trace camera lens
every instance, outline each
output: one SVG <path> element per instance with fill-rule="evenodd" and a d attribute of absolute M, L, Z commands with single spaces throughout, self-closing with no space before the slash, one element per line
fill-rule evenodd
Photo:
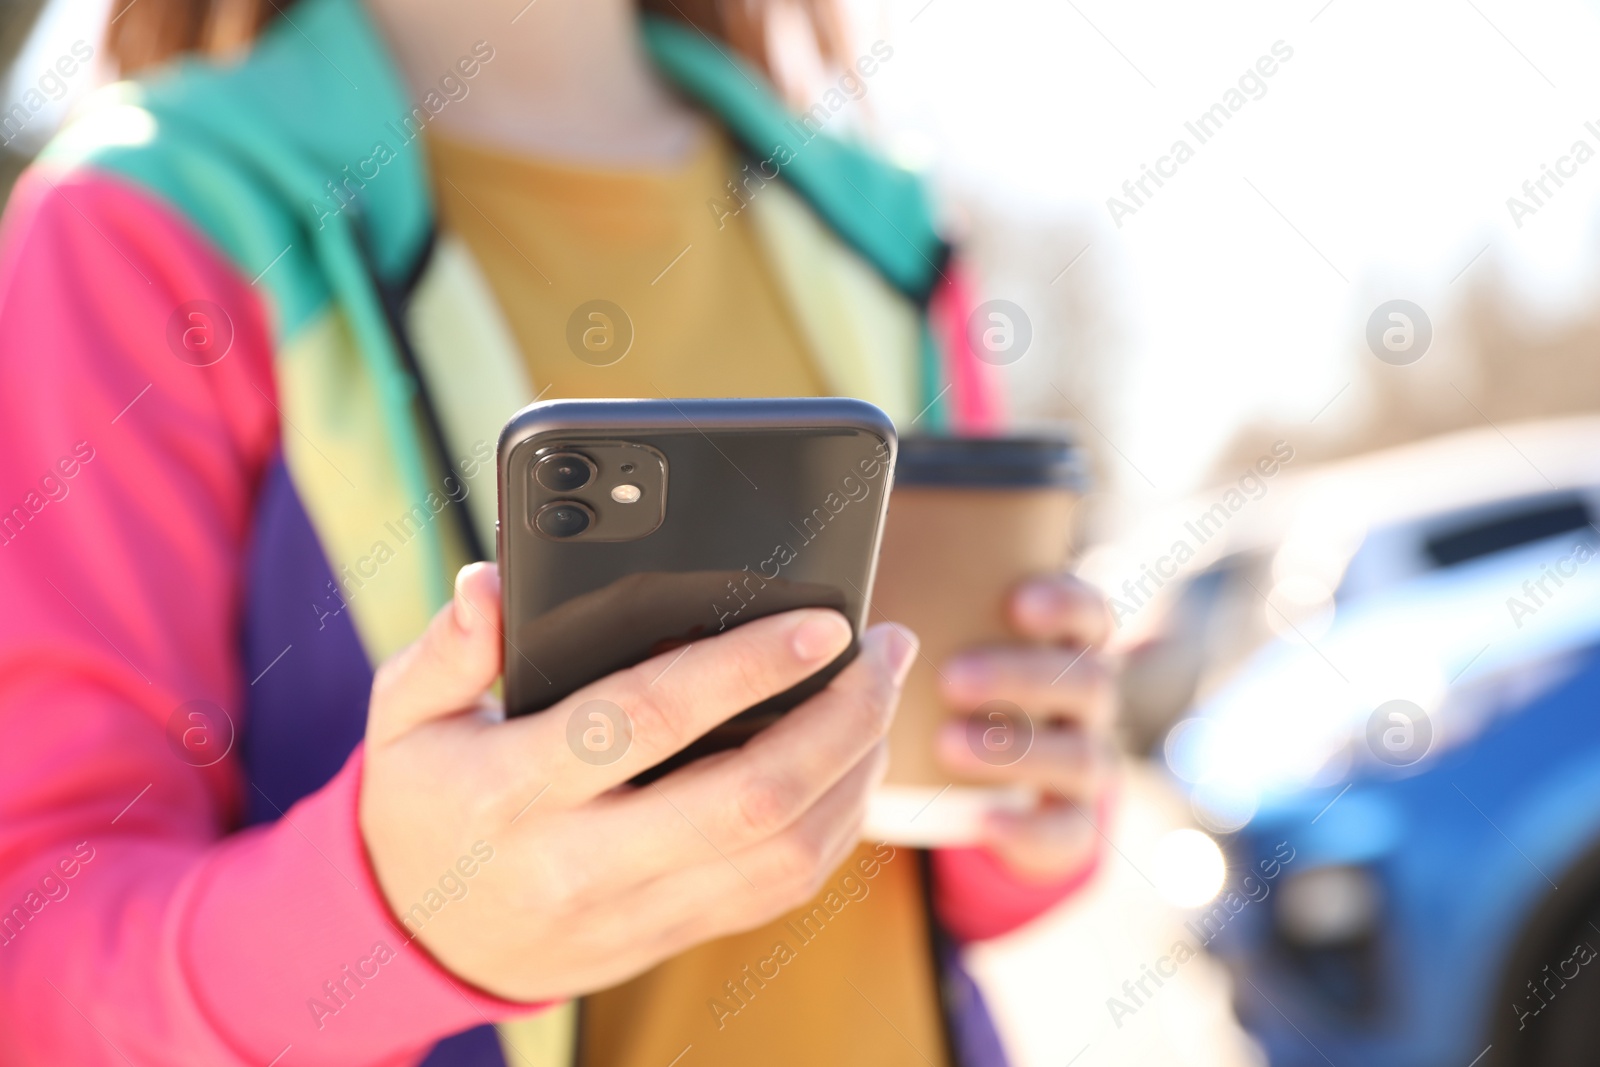
<path fill-rule="evenodd" d="M 552 492 L 563 493 L 575 492 L 589 483 L 596 473 L 596 467 L 588 458 L 578 453 L 560 452 L 543 457 L 536 463 L 534 475 L 539 484 Z"/>
<path fill-rule="evenodd" d="M 593 514 L 589 508 L 580 503 L 571 501 L 558 501 L 546 505 L 540 509 L 535 518 L 536 527 L 549 538 L 563 539 L 573 537 L 586 531 L 593 521 Z"/>

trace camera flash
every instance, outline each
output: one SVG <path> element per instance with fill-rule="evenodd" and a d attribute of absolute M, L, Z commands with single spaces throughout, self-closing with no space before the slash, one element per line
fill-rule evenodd
<path fill-rule="evenodd" d="M 615 502 L 627 504 L 637 502 L 641 496 L 641 491 L 638 486 L 631 484 L 620 484 L 613 488 L 610 495 Z"/>

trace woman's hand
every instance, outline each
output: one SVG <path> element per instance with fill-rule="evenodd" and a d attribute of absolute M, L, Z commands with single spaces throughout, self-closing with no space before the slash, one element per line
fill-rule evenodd
<path fill-rule="evenodd" d="M 541 713 L 509 721 L 485 694 L 501 671 L 499 580 L 495 566 L 479 563 L 460 572 L 454 603 L 439 612 L 422 638 L 379 668 L 373 687 L 360 801 L 360 824 L 380 887 L 393 913 L 442 965 L 467 982 L 507 999 L 527 1001 L 570 996 L 612 985 L 702 941 L 757 926 L 810 899 L 856 845 L 868 794 L 886 767 L 885 735 L 916 645 L 889 626 L 867 632 L 859 658 L 822 692 L 738 749 L 706 758 L 639 789 L 624 784 L 734 714 L 799 682 L 836 657 L 851 641 L 848 623 L 831 610 L 801 610 L 764 618 L 602 679 Z"/>
<path fill-rule="evenodd" d="M 978 714 L 946 725 L 939 737 L 939 754 L 947 766 L 965 777 L 1039 786 L 1042 796 L 1038 808 L 1026 814 L 992 814 L 986 822 L 984 842 L 1021 878 L 1042 883 L 1057 881 L 1080 869 L 1095 852 L 1097 807 L 1113 766 L 1111 736 L 1115 711 L 1114 677 L 1099 648 L 1110 634 L 1111 620 L 1102 595 L 1071 575 L 1029 580 L 1013 592 L 1008 607 L 1011 625 L 1022 643 L 965 652 L 941 666 L 944 695 L 953 707 Z M 1031 725 L 1032 740 L 1018 756 L 979 758 L 986 732 L 996 728 L 1026 735 Z"/>

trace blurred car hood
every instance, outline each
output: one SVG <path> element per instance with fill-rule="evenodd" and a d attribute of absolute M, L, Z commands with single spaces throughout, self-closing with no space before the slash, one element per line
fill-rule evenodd
<path fill-rule="evenodd" d="M 1422 577 L 1343 605 L 1320 637 L 1299 629 L 1263 648 L 1227 684 L 1201 702 L 1167 737 L 1166 754 L 1170 771 L 1189 785 L 1198 816 L 1215 830 L 1235 830 L 1273 796 L 1339 782 L 1365 769 L 1393 771 L 1370 756 L 1366 743 L 1368 723 L 1379 706 L 1396 699 L 1411 701 L 1425 713 L 1432 736 L 1428 758 L 1475 735 L 1487 719 L 1507 709 L 1455 697 L 1500 674 L 1542 661 L 1554 662 L 1600 637 L 1600 550 L 1589 532 L 1564 534 Z M 1520 706 L 1534 695 L 1523 690 L 1514 702 Z M 1580 541 L 1590 558 L 1578 563 Z"/>

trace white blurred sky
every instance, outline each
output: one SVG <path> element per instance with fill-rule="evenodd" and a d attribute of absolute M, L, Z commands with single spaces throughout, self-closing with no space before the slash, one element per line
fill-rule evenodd
<path fill-rule="evenodd" d="M 1103 272 L 1122 336 L 1113 421 L 1102 428 L 1156 488 L 1113 459 L 1120 488 L 1137 496 L 1170 496 L 1195 486 L 1228 436 L 1253 413 L 1310 420 L 1350 378 L 1365 321 L 1379 301 L 1401 296 L 1428 308 L 1436 324 L 1466 285 L 1450 281 L 1488 244 L 1471 270 L 1500 268 L 1543 315 L 1562 316 L 1595 291 L 1596 240 L 1600 233 L 1600 157 L 1592 161 L 1518 231 L 1504 201 L 1581 136 L 1600 151 L 1584 120 L 1600 121 L 1600 21 L 1594 7 L 1576 1 L 1436 0 L 1398 4 L 1369 0 L 1196 4 L 1157 0 L 855 0 L 898 49 L 871 85 L 872 107 L 891 132 L 928 144 L 944 181 L 983 192 L 1016 211 L 1080 217 L 1094 229 L 1085 263 Z M 1280 38 L 1294 49 L 1259 100 L 1252 100 L 1120 230 L 1112 226 L 1104 201 L 1183 135 L 1183 122 L 1203 112 Z M 1248 178 L 1349 281 L 1342 279 L 1247 183 Z M 1353 416 L 1347 392 L 1318 422 Z"/>

